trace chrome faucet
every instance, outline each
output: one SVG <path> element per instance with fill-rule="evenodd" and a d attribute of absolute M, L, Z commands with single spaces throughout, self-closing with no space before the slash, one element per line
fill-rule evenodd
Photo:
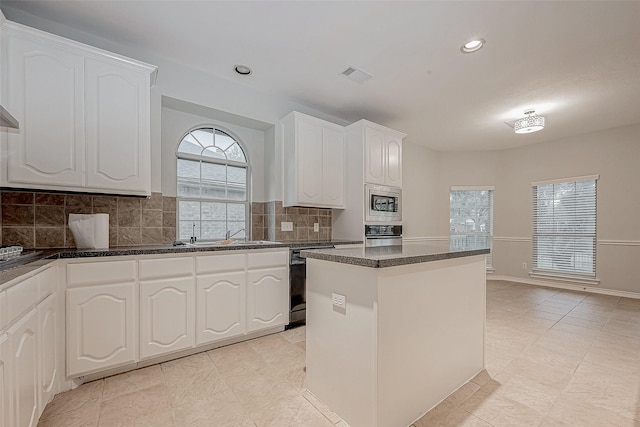
<path fill-rule="evenodd" d="M 230 230 L 227 230 L 225 236 L 225 240 L 229 240 L 232 237 L 245 230 L 243 227 L 232 234 Z"/>
<path fill-rule="evenodd" d="M 190 238 L 190 243 L 192 244 L 196 243 L 197 239 L 196 235 L 195 237 L 195 231 L 196 225 L 197 224 L 193 223 L 192 236 Z"/>

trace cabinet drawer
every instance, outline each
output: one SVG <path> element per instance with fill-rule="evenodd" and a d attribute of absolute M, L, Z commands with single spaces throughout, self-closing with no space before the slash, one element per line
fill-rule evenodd
<path fill-rule="evenodd" d="M 10 288 L 6 291 L 7 303 L 8 324 L 12 323 L 19 315 L 25 312 L 37 303 L 37 288 L 38 290 L 37 276 L 33 276 L 25 280 Z"/>
<path fill-rule="evenodd" d="M 209 273 L 214 273 L 223 271 L 240 270 L 245 270 L 245 254 L 227 254 L 223 255 L 198 256 L 196 259 L 196 274 Z"/>
<path fill-rule="evenodd" d="M 120 283 L 132 282 L 136 280 L 136 261 L 118 261 L 98 262 L 71 264 L 67 265 L 67 281 L 68 287 L 89 285 L 93 284 Z"/>
<path fill-rule="evenodd" d="M 38 285 L 38 301 L 41 301 L 45 297 L 51 294 L 56 291 L 57 285 L 57 275 L 55 266 L 43 271 L 37 275 Z"/>
<path fill-rule="evenodd" d="M 193 257 L 183 257 L 181 258 L 170 258 L 142 260 L 139 261 L 139 277 L 141 280 L 190 275 L 193 273 Z"/>
<path fill-rule="evenodd" d="M 277 252 L 249 253 L 248 256 L 248 268 L 252 269 L 268 267 L 288 265 L 289 259 L 289 251 L 279 251 Z"/>

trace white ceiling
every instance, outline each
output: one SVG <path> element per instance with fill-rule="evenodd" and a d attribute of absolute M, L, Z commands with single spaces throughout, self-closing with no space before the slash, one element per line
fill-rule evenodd
<path fill-rule="evenodd" d="M 259 91 L 281 95 L 325 113 L 351 122 L 364 118 L 407 133 L 411 141 L 439 150 L 471 150 L 500 149 L 552 140 L 640 122 L 640 1 L 509 1 L 436 1 L 183 1 L 1 1 L 6 18 L 19 22 L 32 15 L 141 50 L 235 82 L 233 66 L 240 63 L 253 67 L 254 74 L 245 78 L 245 84 Z M 546 116 L 547 128 L 535 134 L 517 135 L 504 122 L 521 116 L 528 107 Z M 353 83 L 338 74 L 352 64 L 375 76 L 363 84 Z M 460 54 L 459 47 L 466 41 L 479 36 L 487 40 L 486 47 L 474 54 Z"/>

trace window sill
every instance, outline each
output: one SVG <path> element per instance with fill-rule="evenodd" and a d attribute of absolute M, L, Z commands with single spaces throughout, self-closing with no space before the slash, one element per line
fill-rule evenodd
<path fill-rule="evenodd" d="M 551 280 L 586 285 L 596 286 L 600 284 L 600 280 L 596 278 L 592 279 L 588 278 L 576 277 L 559 275 L 551 274 L 539 273 L 529 272 L 529 276 L 532 278 L 539 279 Z"/>

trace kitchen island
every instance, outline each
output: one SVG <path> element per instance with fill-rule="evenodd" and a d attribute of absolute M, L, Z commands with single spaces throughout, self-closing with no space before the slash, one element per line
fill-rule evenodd
<path fill-rule="evenodd" d="M 408 426 L 473 377 L 484 368 L 485 294 L 485 256 L 489 249 L 451 251 L 448 246 L 418 243 L 406 243 L 402 246 L 369 248 L 359 247 L 303 251 L 307 259 L 307 298 L 306 385 L 309 390 L 353 427 L 393 427 Z"/>

